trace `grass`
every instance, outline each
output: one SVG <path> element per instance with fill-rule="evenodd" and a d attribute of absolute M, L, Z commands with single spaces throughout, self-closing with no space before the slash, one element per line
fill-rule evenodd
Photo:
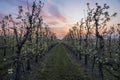
<path fill-rule="evenodd" d="M 44 60 L 43 65 L 42 63 L 43 68 L 39 67 L 41 66 L 37 67 L 36 71 L 35 71 L 31 74 L 31 78 L 26 79 L 28 78 L 25 79 L 28 80 L 89 80 L 84 74 L 83 68 L 81 66 L 67 51 L 63 45 L 60 44 L 58 45 L 52 49 L 48 55 L 46 60 Z M 34 78 L 36 79 L 33 79 Z"/>

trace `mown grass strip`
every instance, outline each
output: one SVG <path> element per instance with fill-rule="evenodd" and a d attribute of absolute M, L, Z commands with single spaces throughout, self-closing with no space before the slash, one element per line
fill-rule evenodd
<path fill-rule="evenodd" d="M 48 58 L 46 62 L 45 61 L 46 66 L 43 68 L 45 68 L 44 71 L 39 74 L 38 78 L 41 80 L 87 80 L 89 79 L 85 79 L 83 73 L 84 73 L 82 69 L 80 69 L 80 65 L 74 60 L 76 59 L 73 59 L 73 57 L 69 55 L 67 51 L 63 45 L 60 44 L 58 45 L 53 49 L 55 50 L 52 50 L 50 54 L 51 54 Z"/>

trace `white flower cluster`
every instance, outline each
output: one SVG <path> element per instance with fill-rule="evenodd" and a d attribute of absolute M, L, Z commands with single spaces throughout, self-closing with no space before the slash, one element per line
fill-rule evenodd
<path fill-rule="evenodd" d="M 9 68 L 11 69 L 8 69 L 8 74 L 12 74 L 13 72 L 13 68 Z"/>

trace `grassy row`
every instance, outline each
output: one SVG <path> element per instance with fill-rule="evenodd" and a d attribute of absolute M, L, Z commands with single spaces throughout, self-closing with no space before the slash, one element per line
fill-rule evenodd
<path fill-rule="evenodd" d="M 63 45 L 60 44 L 58 45 L 52 50 L 50 54 L 51 54 L 45 62 L 44 61 L 45 66 L 42 70 L 42 71 L 38 73 L 38 77 L 37 75 L 38 80 L 87 80 L 89 79 L 85 77 L 83 69 L 81 67 L 77 61 L 70 55 L 68 53 Z"/>

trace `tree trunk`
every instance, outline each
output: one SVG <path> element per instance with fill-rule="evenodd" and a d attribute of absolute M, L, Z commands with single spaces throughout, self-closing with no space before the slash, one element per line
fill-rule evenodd
<path fill-rule="evenodd" d="M 94 55 L 93 60 L 92 68 L 92 72 L 93 72 L 95 64 L 95 61 L 96 57 Z"/>
<path fill-rule="evenodd" d="M 81 55 L 81 51 L 79 54 L 79 60 L 83 59 L 82 58 Z"/>
<path fill-rule="evenodd" d="M 100 78 L 100 80 L 103 80 L 104 79 L 103 70 L 103 65 L 100 61 L 98 65 L 98 66 Z"/>
<path fill-rule="evenodd" d="M 87 67 L 88 61 L 88 55 L 86 53 L 85 58 L 85 64 Z"/>
<path fill-rule="evenodd" d="M 16 73 L 15 80 L 21 80 L 21 60 L 20 49 L 18 49 L 17 54 L 17 62 Z"/>
<path fill-rule="evenodd" d="M 35 58 L 35 62 L 38 63 L 38 55 L 36 55 Z"/>
<path fill-rule="evenodd" d="M 27 62 L 27 71 L 30 71 L 31 70 L 30 59 L 28 57 Z"/>
<path fill-rule="evenodd" d="M 109 42 L 109 51 L 108 49 L 110 56 L 109 54 L 110 58 L 112 58 L 111 51 L 111 37 L 110 35 Z"/>

